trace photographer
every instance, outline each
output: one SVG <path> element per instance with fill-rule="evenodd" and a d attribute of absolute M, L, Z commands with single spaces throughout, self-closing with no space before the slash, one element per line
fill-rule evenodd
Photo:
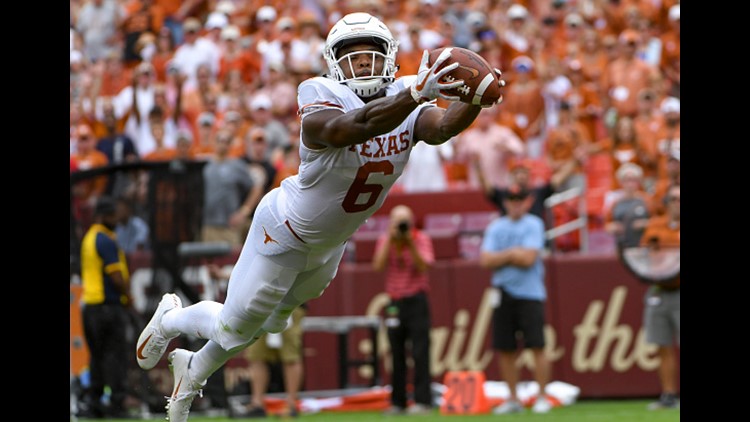
<path fill-rule="evenodd" d="M 385 271 L 385 289 L 392 301 L 386 309 L 386 323 L 392 358 L 392 379 L 391 406 L 386 410 L 385 414 L 430 414 L 432 401 L 430 386 L 431 381 L 429 344 L 431 321 L 427 293 L 429 289 L 428 268 L 435 261 L 432 240 L 427 234 L 415 228 L 413 212 L 408 206 L 398 205 L 391 210 L 389 230 L 378 237 L 373 260 L 373 268 L 377 271 Z M 414 364 L 414 398 L 415 404 L 407 409 L 406 366 L 406 341 L 411 340 L 411 351 Z"/>

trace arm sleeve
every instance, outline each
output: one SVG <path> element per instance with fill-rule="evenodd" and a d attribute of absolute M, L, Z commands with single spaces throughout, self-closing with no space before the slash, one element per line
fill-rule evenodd
<path fill-rule="evenodd" d="M 118 247 L 114 240 L 103 234 L 99 233 L 96 240 L 96 247 L 97 251 L 101 257 L 104 265 L 104 270 L 106 273 L 110 273 L 122 270 L 118 252 Z"/>
<path fill-rule="evenodd" d="M 307 115 L 314 112 L 326 109 L 336 109 L 343 110 L 343 106 L 337 98 L 331 91 L 330 88 L 315 79 L 310 79 L 299 85 L 298 92 L 298 103 L 299 113 L 302 119 Z"/>

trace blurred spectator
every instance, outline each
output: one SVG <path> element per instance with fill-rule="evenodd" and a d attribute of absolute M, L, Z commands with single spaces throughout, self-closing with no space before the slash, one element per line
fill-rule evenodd
<path fill-rule="evenodd" d="M 542 88 L 536 76 L 532 74 L 534 70 L 534 62 L 528 56 L 520 56 L 513 60 L 511 75 L 514 81 L 508 84 L 504 98 L 503 112 L 513 114 L 518 135 L 527 145 L 527 153 L 530 158 L 538 158 L 541 153 L 538 138 L 543 135 L 545 118 L 544 113 L 544 99 L 542 95 Z M 531 144 L 535 144 L 536 148 L 531 148 Z"/>
<path fill-rule="evenodd" d="M 399 66 L 398 73 L 399 76 L 410 75 L 416 75 L 420 64 L 423 52 L 423 49 L 420 48 L 419 41 L 421 30 L 421 26 L 416 23 L 411 23 L 408 28 L 408 36 L 401 38 L 410 40 L 408 47 L 403 47 L 399 45 L 396 62 Z"/>
<path fill-rule="evenodd" d="M 503 187 L 494 184 L 485 177 L 478 165 L 478 155 L 475 155 L 474 164 L 483 192 L 489 201 L 493 203 L 498 209 L 502 215 L 507 215 L 508 212 L 505 206 L 506 198 L 509 194 L 508 188 L 512 186 L 517 186 L 528 192 L 531 198 L 528 212 L 542 219 L 545 225 L 545 229 L 550 228 L 548 218 L 544 201 L 556 192 L 556 187 L 547 181 L 537 185 L 532 184 L 531 167 L 529 160 L 523 159 L 515 159 L 510 166 L 510 182 L 507 186 Z"/>
<path fill-rule="evenodd" d="M 198 135 L 196 140 L 193 145 L 193 156 L 197 159 L 206 159 L 210 157 L 214 154 L 215 146 L 215 135 L 214 128 L 215 118 L 213 114 L 208 112 L 204 112 L 197 118 L 198 128 Z"/>
<path fill-rule="evenodd" d="M 658 179 L 655 184 L 652 199 L 652 205 L 655 215 L 663 215 L 666 210 L 665 199 L 668 189 L 672 186 L 680 186 L 680 159 L 679 155 L 671 154 L 667 161 L 666 170 L 666 177 Z"/>
<path fill-rule="evenodd" d="M 201 22 L 197 18 L 189 17 L 183 23 L 184 43 L 179 46 L 175 52 L 172 64 L 181 73 L 187 77 L 186 83 L 186 87 L 191 89 L 199 83 L 197 79 L 199 66 L 203 65 L 207 66 L 210 76 L 215 76 L 218 72 L 218 63 L 214 48 L 210 41 L 199 37 L 199 33 L 201 29 Z"/>
<path fill-rule="evenodd" d="M 117 0 L 92 0 L 85 3 L 81 8 L 76 20 L 76 29 L 81 35 L 84 45 L 84 53 L 89 60 L 96 61 L 105 58 L 115 47 L 115 43 L 117 32 L 121 22 L 125 15 L 125 10 L 122 8 Z"/>
<path fill-rule="evenodd" d="M 674 97 L 667 97 L 660 103 L 660 109 L 663 115 L 663 123 L 656 137 L 657 173 L 657 178 L 665 178 L 667 161 L 670 156 L 675 156 L 679 157 L 680 151 L 680 100 Z"/>
<path fill-rule="evenodd" d="M 291 71 L 300 74 L 312 76 L 321 74 L 325 71 L 326 65 L 323 56 L 323 50 L 325 42 L 323 35 L 324 31 L 321 30 L 320 24 L 313 12 L 305 11 L 298 17 L 298 39 L 306 45 L 307 57 L 295 57 L 296 61 Z"/>
<path fill-rule="evenodd" d="M 131 67 L 134 66 L 143 59 L 137 50 L 137 43 L 142 34 L 148 32 L 152 34 L 158 33 L 161 29 L 163 21 L 163 13 L 161 7 L 152 0 L 127 0 L 124 5 L 126 12 L 126 16 L 122 23 L 122 29 L 124 37 L 124 48 L 123 59 L 125 63 Z"/>
<path fill-rule="evenodd" d="M 273 6 L 265 5 L 259 8 L 258 8 L 255 16 L 256 30 L 253 35 L 253 40 L 250 48 L 254 50 L 262 57 L 268 52 L 270 43 L 275 39 L 276 34 L 274 24 L 277 18 L 277 11 Z"/>
<path fill-rule="evenodd" d="M 155 146 L 152 135 L 148 117 L 155 103 L 155 89 L 153 67 L 149 62 L 142 62 L 135 70 L 131 85 L 123 89 L 114 100 L 116 111 L 121 110 L 121 115 L 129 112 L 130 116 L 125 125 L 125 133 L 135 141 L 138 152 L 142 157 L 152 151 Z"/>
<path fill-rule="evenodd" d="M 229 157 L 229 150 L 232 140 L 231 135 L 223 130 L 217 134 L 214 157 L 203 167 L 204 189 L 205 193 L 203 211 L 202 241 L 206 242 L 217 241 L 227 241 L 233 248 L 241 245 L 240 231 L 243 223 L 251 214 L 261 197 L 262 189 L 261 185 L 255 185 L 243 162 Z"/>
<path fill-rule="evenodd" d="M 615 174 L 624 163 L 633 163 L 639 165 L 643 169 L 643 158 L 647 157 L 647 153 L 641 149 L 634 127 L 633 119 L 624 115 L 624 117 L 619 118 L 613 130 L 613 135 L 611 139 L 605 139 L 600 143 L 607 151 L 611 157 L 612 179 L 612 189 L 618 189 L 619 183 Z M 642 182 L 646 183 L 645 178 Z M 652 185 L 653 180 L 649 181 Z"/>
<path fill-rule="evenodd" d="M 111 101 L 105 99 L 101 107 L 101 122 L 98 121 L 94 124 L 100 127 L 97 132 L 103 133 L 97 143 L 96 148 L 107 156 L 109 164 L 120 164 L 126 162 L 131 162 L 138 159 L 138 152 L 132 139 L 123 132 L 124 123 L 125 119 L 116 119 L 114 107 Z"/>
<path fill-rule="evenodd" d="M 228 110 L 224 115 L 223 121 L 219 123 L 221 130 L 227 132 L 232 138 L 229 155 L 232 158 L 238 158 L 244 155 L 245 150 L 244 135 L 248 128 L 242 116 L 238 111 L 232 110 Z"/>
<path fill-rule="evenodd" d="M 651 67 L 636 55 L 639 46 L 642 40 L 638 32 L 634 30 L 629 29 L 623 31 L 618 38 L 621 56 L 609 63 L 605 71 L 603 82 L 603 92 L 606 93 L 605 104 L 612 107 L 616 111 L 618 116 L 626 116 L 635 117 L 637 110 L 637 95 L 643 89 L 648 87 L 650 79 L 657 70 Z"/>
<path fill-rule="evenodd" d="M 546 291 L 544 281 L 544 264 L 542 260 L 542 251 L 545 243 L 544 224 L 538 217 L 527 213 L 529 204 L 528 191 L 512 185 L 505 199 L 506 215 L 495 220 L 485 229 L 479 261 L 481 266 L 492 271 L 491 284 L 493 288 L 492 347 L 499 352 L 499 366 L 501 376 L 508 385 L 510 398 L 492 411 L 496 414 L 518 413 L 524 410 L 519 400 L 517 388 L 521 369 L 516 364 L 519 350 L 530 349 L 534 358 L 533 375 L 540 389 L 532 410 L 536 413 L 547 413 L 552 407 L 545 394 L 550 375 L 550 366 L 544 350 L 545 344 L 544 334 Z"/>
<path fill-rule="evenodd" d="M 167 28 L 172 35 L 172 40 L 175 45 L 180 45 L 183 41 L 182 21 L 190 14 L 197 4 L 205 0 L 155 0 L 155 3 L 159 5 L 163 14 L 163 28 Z"/>
<path fill-rule="evenodd" d="M 661 36 L 662 45 L 660 67 L 670 84 L 669 95 L 680 98 L 680 4 L 675 4 L 669 8 L 668 17 L 670 25 L 670 29 Z"/>
<path fill-rule="evenodd" d="M 77 163 L 79 171 L 89 170 L 99 167 L 105 166 L 109 163 L 106 155 L 95 148 L 96 143 L 90 126 L 86 124 L 81 124 L 76 127 L 77 145 L 77 151 L 73 156 Z M 93 207 L 99 197 L 104 193 L 107 183 L 107 176 L 98 176 L 77 182 L 73 188 L 74 197 L 83 205 Z"/>
<path fill-rule="evenodd" d="M 574 59 L 567 62 L 565 73 L 571 85 L 569 90 L 563 95 L 563 100 L 569 103 L 573 107 L 573 112 L 577 119 L 587 129 L 587 138 L 594 142 L 599 141 L 600 135 L 599 131 L 602 126 L 601 118 L 602 112 L 602 108 L 597 85 L 591 82 L 586 81 L 583 71 L 583 66 L 579 59 Z"/>
<path fill-rule="evenodd" d="M 270 63 L 279 63 L 290 72 L 295 72 L 303 69 L 311 53 L 308 49 L 308 45 L 298 38 L 297 33 L 296 21 L 290 17 L 285 16 L 278 19 L 275 25 L 276 31 L 276 37 L 268 43 L 266 50 L 263 54 L 262 59 L 261 79 L 266 80 L 268 75 Z"/>
<path fill-rule="evenodd" d="M 560 107 L 558 127 L 551 129 L 548 133 L 546 141 L 547 162 L 552 171 L 553 184 L 557 186 L 561 192 L 576 187 L 586 189 L 586 177 L 582 165 L 587 159 L 591 142 L 587 137 L 586 128 L 573 117 L 570 104 L 563 102 Z"/>
<path fill-rule="evenodd" d="M 240 76 L 245 83 L 255 85 L 259 84 L 259 78 L 261 67 L 261 58 L 259 54 L 249 49 L 242 48 L 240 44 L 240 30 L 237 26 L 229 25 L 222 29 L 221 38 L 223 41 L 223 52 L 220 58 L 219 65 L 218 80 L 224 81 L 232 71 L 238 71 Z"/>
<path fill-rule="evenodd" d="M 581 47 L 578 51 L 576 59 L 580 61 L 581 67 L 581 71 L 586 81 L 593 83 L 598 95 L 601 95 L 601 80 L 609 61 L 606 53 L 601 42 L 599 33 L 594 28 L 586 28 L 583 33 Z"/>
<path fill-rule="evenodd" d="M 250 104 L 251 117 L 256 125 L 263 128 L 266 132 L 266 140 L 268 143 L 268 148 L 266 152 L 266 158 L 274 162 L 279 157 L 283 155 L 284 150 L 289 144 L 289 134 L 285 125 L 274 117 L 272 110 L 273 104 L 271 97 L 261 93 L 253 97 Z"/>
<path fill-rule="evenodd" d="M 510 25 L 502 34 L 501 40 L 503 61 L 501 69 L 506 69 L 510 68 L 512 60 L 520 56 L 528 56 L 534 43 L 534 26 L 532 21 L 529 17 L 529 12 L 522 4 L 512 4 L 507 11 L 507 16 L 510 20 Z"/>
<path fill-rule="evenodd" d="M 297 104 L 294 100 L 296 93 L 297 85 L 289 75 L 289 69 L 284 64 L 279 61 L 274 61 L 267 64 L 267 75 L 261 87 L 255 91 L 254 97 L 263 96 L 274 99 L 271 108 L 273 118 L 285 124 L 296 116 L 297 108 Z"/>
<path fill-rule="evenodd" d="M 650 199 L 642 187 L 642 169 L 635 163 L 625 163 L 617 169 L 616 177 L 621 187 L 612 203 L 608 208 L 604 227 L 607 232 L 615 236 L 617 246 L 621 249 L 638 246 L 650 215 Z"/>
<path fill-rule="evenodd" d="M 432 403 L 430 364 L 430 336 L 431 320 L 428 293 L 430 288 L 428 270 L 435 260 L 432 240 L 429 235 L 415 227 L 415 220 L 412 210 L 404 205 L 397 205 L 391 210 L 389 225 L 386 232 L 381 234 L 377 240 L 372 265 L 373 269 L 378 272 L 385 271 L 385 290 L 391 301 L 385 310 L 385 324 L 387 328 L 392 360 L 391 381 L 391 406 L 384 413 L 393 415 L 405 413 L 412 414 L 430 414 Z M 407 409 L 407 341 L 411 341 L 411 354 L 414 364 L 414 379 L 413 384 L 414 404 Z"/>
<path fill-rule="evenodd" d="M 302 321 L 306 313 L 306 306 L 303 304 L 292 311 L 291 322 L 283 332 L 274 334 L 266 333 L 244 351 L 250 365 L 251 400 L 247 408 L 240 412 L 235 412 L 234 417 L 245 417 L 249 418 L 266 417 L 265 400 L 270 380 L 270 374 L 269 365 L 278 363 L 282 365 L 286 407 L 275 416 L 288 417 L 296 417 L 300 415 L 297 403 L 303 380 L 303 357 L 302 344 L 303 336 Z"/>
<path fill-rule="evenodd" d="M 116 202 L 117 214 L 117 223 L 114 229 L 117 236 L 117 243 L 124 253 L 129 254 L 138 251 L 148 250 L 149 246 L 149 226 L 143 219 L 134 214 L 132 205 L 129 199 L 122 198 L 118 198 Z"/>
<path fill-rule="evenodd" d="M 476 41 L 475 36 L 475 29 L 483 24 L 486 18 L 481 11 L 472 11 L 468 5 L 468 0 L 449 0 L 447 3 L 447 9 L 442 16 L 443 21 L 453 28 L 452 38 L 448 44 L 463 48 L 468 48 Z"/>
<path fill-rule="evenodd" d="M 679 276 L 674 282 L 657 284 L 650 286 L 645 295 L 644 302 L 646 306 L 644 311 L 643 322 L 646 334 L 646 342 L 657 345 L 658 349 L 659 363 L 658 373 L 661 389 L 661 394 L 659 400 L 649 405 L 649 409 L 679 408 L 678 389 L 678 357 L 674 345 L 680 346 L 680 281 Z M 649 221 L 641 241 L 641 246 L 649 246 L 656 249 L 680 248 L 680 185 L 670 186 L 664 199 L 667 210 L 665 215 L 652 217 Z"/>
<path fill-rule="evenodd" d="M 182 129 L 178 131 L 177 138 L 176 153 L 174 159 L 186 161 L 190 161 L 196 158 L 195 155 L 195 151 L 193 147 L 193 137 L 190 131 Z"/>
<path fill-rule="evenodd" d="M 456 154 L 455 159 L 468 167 L 468 186 L 475 188 L 481 188 L 480 176 L 484 176 L 488 184 L 502 188 L 507 187 L 510 182 L 509 170 L 512 160 L 526 156 L 526 146 L 523 142 L 509 127 L 499 124 L 496 120 L 496 113 L 505 113 L 495 108 L 481 110 L 473 125 L 459 135 L 455 144 Z M 479 169 L 470 164 L 475 157 L 478 161 Z"/>
<path fill-rule="evenodd" d="M 93 68 L 95 72 L 94 77 L 101 77 L 100 88 L 97 95 L 104 96 L 117 96 L 126 88 L 131 85 L 133 78 L 133 71 L 125 67 L 122 58 L 122 53 L 117 50 L 111 50 L 104 59 L 104 68 L 102 72 L 97 72 L 97 67 Z M 117 115 L 120 116 L 124 114 L 130 106 L 129 104 L 116 109 Z"/>
<path fill-rule="evenodd" d="M 116 119 L 113 103 L 108 98 L 101 101 L 101 122 L 97 121 L 95 124 L 99 131 L 104 131 L 96 146 L 97 150 L 105 154 L 110 165 L 115 165 L 138 161 L 139 155 L 134 143 L 122 130 L 126 118 Z M 118 197 L 125 195 L 131 195 L 136 185 L 136 176 L 135 172 L 118 171 L 108 177 L 108 181 L 105 191 L 109 196 Z"/>
<path fill-rule="evenodd" d="M 198 118 L 202 113 L 207 112 L 213 113 L 214 118 L 220 118 L 217 106 L 217 99 L 221 92 L 221 88 L 212 76 L 209 65 L 205 64 L 200 64 L 196 70 L 196 84 L 189 85 L 185 82 L 183 96 L 183 111 L 186 117 L 194 126 L 198 127 Z"/>
<path fill-rule="evenodd" d="M 155 43 L 155 50 L 150 59 L 151 64 L 153 65 L 157 82 L 162 83 L 166 83 L 168 74 L 175 74 L 177 70 L 175 66 L 170 66 L 175 52 L 175 43 L 173 34 L 170 31 L 169 27 L 164 26 L 158 33 Z"/>
<path fill-rule="evenodd" d="M 266 151 L 268 147 L 264 129 L 259 127 L 254 127 L 248 131 L 245 137 L 245 153 L 242 158 L 247 164 L 249 171 L 254 183 L 263 187 L 263 194 L 269 192 L 273 187 L 277 171 L 276 169 L 266 156 Z"/>
<path fill-rule="evenodd" d="M 118 217 L 115 201 L 108 197 L 100 197 L 94 211 L 94 222 L 84 236 L 81 245 L 81 274 L 83 290 L 82 296 L 84 333 L 90 356 L 89 364 L 90 384 L 85 392 L 82 411 L 78 416 L 97 418 L 122 418 L 128 416 L 125 406 L 127 391 L 127 365 L 122 364 L 128 361 L 127 354 L 130 350 L 126 341 L 129 319 L 126 307 L 131 307 L 128 265 L 123 252 L 116 242 L 115 228 Z M 110 390 L 109 401 L 106 405 L 102 400 L 106 385 Z"/>
<path fill-rule="evenodd" d="M 443 164 L 450 146 L 446 143 L 437 146 L 427 145 L 423 141 L 415 144 L 411 152 L 409 160 L 397 182 L 403 189 L 406 193 L 417 192 L 437 192 L 444 191 L 448 188 L 448 183 Z"/>
<path fill-rule="evenodd" d="M 662 123 L 660 114 L 657 114 L 656 95 L 654 91 L 650 89 L 644 89 L 639 92 L 638 97 L 638 112 L 633 122 L 639 149 L 643 153 L 640 158 L 644 171 L 644 176 L 649 179 L 655 179 L 657 175 L 657 162 L 656 143 Z"/>
<path fill-rule="evenodd" d="M 165 131 L 164 112 L 160 106 L 154 106 L 149 115 L 149 125 L 151 129 L 151 136 L 155 145 L 154 148 L 143 156 L 143 160 L 148 161 L 167 161 L 176 157 L 176 149 L 171 146 L 167 146 L 165 138 Z M 176 139 L 174 143 L 176 145 Z"/>

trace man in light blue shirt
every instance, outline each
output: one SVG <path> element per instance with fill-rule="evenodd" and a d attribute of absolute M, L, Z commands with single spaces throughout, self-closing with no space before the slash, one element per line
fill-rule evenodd
<path fill-rule="evenodd" d="M 527 212 L 533 200 L 528 191 L 514 184 L 508 190 L 503 203 L 508 213 L 494 221 L 485 229 L 480 257 L 480 266 L 493 270 L 491 284 L 495 288 L 492 336 L 492 347 L 499 352 L 500 373 L 507 383 L 510 391 L 510 399 L 492 411 L 496 414 L 516 413 L 525 410 L 518 399 L 516 388 L 519 380 L 520 370 L 515 364 L 518 352 L 527 348 L 532 351 L 534 359 L 534 377 L 539 385 L 539 393 L 532 409 L 536 413 L 547 413 L 552 407 L 544 392 L 549 376 L 549 363 L 544 353 L 545 340 L 544 335 L 546 291 L 544 283 L 544 268 L 542 253 L 545 241 L 544 222 L 537 216 Z M 522 341 L 517 341 L 520 332 Z"/>

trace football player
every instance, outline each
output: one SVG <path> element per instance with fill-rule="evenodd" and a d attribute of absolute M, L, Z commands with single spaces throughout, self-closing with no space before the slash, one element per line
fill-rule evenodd
<path fill-rule="evenodd" d="M 428 65 L 428 51 L 424 52 L 418 74 L 396 78 L 397 40 L 380 20 L 366 13 L 353 13 L 345 16 L 334 25 L 327 36 L 324 53 L 330 74 L 305 80 L 298 88 L 298 106 L 301 117 L 300 174 L 288 178 L 263 198 L 257 207 L 248 236 L 230 278 L 225 303 L 204 301 L 183 308 L 178 295 L 166 293 L 137 343 L 137 361 L 144 370 L 154 367 L 166 349 L 170 340 L 182 333 L 210 340 L 196 352 L 176 348 L 168 357 L 174 376 L 174 389 L 167 406 L 169 421 L 186 421 L 192 401 L 210 375 L 234 355 L 254 342 L 263 332 L 276 333 L 283 331 L 293 310 L 302 303 L 320 296 L 336 274 L 347 240 L 382 204 L 386 195 L 403 171 L 413 147 L 419 140 L 434 145 L 444 143 L 470 125 L 481 109 L 442 92 L 463 86 L 463 80 L 445 82 L 440 79 L 457 67 L 458 62 L 439 68 L 450 57 L 451 49 L 447 47 L 432 65 Z M 447 109 L 437 107 L 434 101 L 439 97 L 452 101 Z"/>

